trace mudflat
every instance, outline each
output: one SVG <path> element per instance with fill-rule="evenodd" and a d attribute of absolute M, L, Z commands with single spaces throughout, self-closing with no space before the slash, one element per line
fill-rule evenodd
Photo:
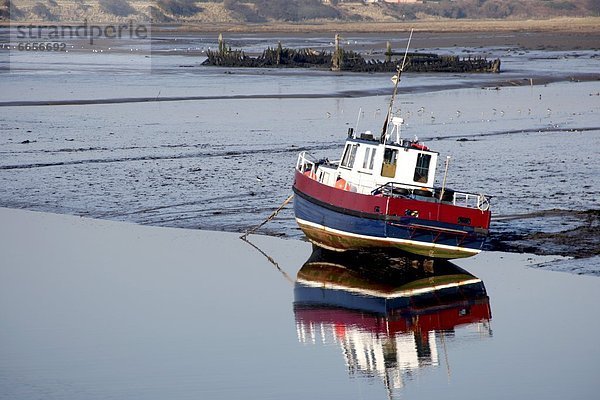
<path fill-rule="evenodd" d="M 223 32 L 272 34 L 276 38 L 283 38 L 287 36 L 310 35 L 321 35 L 325 33 L 338 33 L 350 36 L 359 34 L 363 37 L 373 34 L 389 33 L 390 39 L 401 39 L 398 34 L 409 32 L 412 28 L 418 33 L 414 38 L 414 46 L 426 48 L 460 46 L 469 47 L 512 46 L 528 49 L 553 49 L 557 50 L 580 49 L 600 49 L 600 17 L 589 17 L 587 18 L 561 18 L 542 20 L 427 20 L 400 22 L 335 22 L 313 23 L 223 24 L 184 24 L 179 27 L 155 25 L 152 30 L 164 34 L 176 34 L 197 32 Z"/>

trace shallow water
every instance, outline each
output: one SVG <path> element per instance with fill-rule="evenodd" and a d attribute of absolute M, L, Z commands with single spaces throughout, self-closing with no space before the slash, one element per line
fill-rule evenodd
<path fill-rule="evenodd" d="M 392 308 L 388 315 L 363 307 L 375 299 L 356 290 L 362 286 L 398 295 L 389 285 L 383 287 L 366 272 L 372 265 L 359 265 L 363 272 L 353 273 L 332 288 L 320 282 L 320 300 L 310 306 L 297 287 L 317 278 L 319 258 L 311 257 L 311 246 L 302 241 L 253 236 L 249 238 L 276 262 L 279 270 L 263 255 L 230 233 L 160 228 L 17 210 L 0 209 L 0 251 L 3 259 L 0 268 L 0 394 L 9 399 L 144 399 L 319 398 L 350 399 L 425 398 L 504 398 L 595 399 L 600 386 L 596 378 L 599 348 L 589 333 L 600 329 L 595 313 L 599 279 L 528 268 L 553 258 L 489 252 L 455 264 L 484 281 L 471 283 L 476 288 L 485 285 L 486 296 L 462 293 L 458 302 L 454 292 L 414 302 L 412 308 Z M 415 278 L 416 266 L 396 258 L 384 273 Z M 357 302 L 341 308 L 339 293 Z M 439 275 L 425 271 L 425 282 L 433 282 Z M 337 268 L 330 257 L 326 265 Z"/>
<path fill-rule="evenodd" d="M 293 164 L 302 149 L 317 157 L 338 158 L 347 128 L 356 126 L 360 111 L 359 130 L 379 131 L 389 99 L 390 81 L 386 74 L 336 74 L 322 71 L 218 69 L 198 66 L 203 55 L 159 55 L 175 48 L 168 43 L 149 58 L 135 52 L 92 53 L 81 50 L 63 54 L 11 53 L 11 72 L 0 74 L 2 113 L 0 143 L 0 205 L 137 222 L 143 224 L 234 231 L 243 231 L 259 223 L 290 194 Z M 463 54 L 471 50 L 502 58 L 504 73 L 499 75 L 405 74 L 397 104 L 406 122 L 405 137 L 417 136 L 433 149 L 451 157 L 448 184 L 453 188 L 493 195 L 493 214 L 498 217 L 557 209 L 579 211 L 600 208 L 600 161 L 596 155 L 600 144 L 600 81 L 568 82 L 571 73 L 597 73 L 599 60 L 595 51 L 561 52 L 526 51 L 500 47 L 483 49 L 450 48 L 441 50 Z M 573 225 L 576 218 L 565 215 L 552 218 L 497 220 L 492 229 L 498 232 L 552 231 Z M 300 237 L 289 208 L 260 232 Z M 73 105 L 39 106 L 7 106 L 12 101 L 65 100 Z M 550 78 L 568 80 L 552 84 L 528 86 L 530 76 L 534 81 Z M 104 100 L 107 104 L 76 105 L 78 100 Z M 259 37 L 239 45 L 258 46 L 267 39 Z M 179 101 L 151 101 L 179 97 Z M 201 96 L 205 100 L 184 100 Z"/>

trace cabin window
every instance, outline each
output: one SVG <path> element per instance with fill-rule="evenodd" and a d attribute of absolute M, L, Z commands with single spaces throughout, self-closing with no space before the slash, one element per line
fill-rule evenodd
<path fill-rule="evenodd" d="M 374 165 L 374 157 L 376 152 L 376 148 L 367 147 L 366 149 L 362 167 L 364 169 L 372 170 Z"/>
<path fill-rule="evenodd" d="M 369 163 L 369 159 L 371 151 L 371 148 L 369 147 L 367 147 L 365 151 L 365 154 L 362 167 L 363 169 L 367 169 Z"/>
<path fill-rule="evenodd" d="M 346 166 L 348 162 L 351 146 L 350 144 L 347 144 L 345 148 L 341 163 L 342 166 Z"/>
<path fill-rule="evenodd" d="M 429 169 L 431 158 L 431 154 L 418 153 L 417 161 L 413 181 L 421 183 L 427 183 L 428 179 Z"/>
<path fill-rule="evenodd" d="M 373 148 L 371 153 L 371 157 L 369 165 L 369 169 L 372 170 L 374 166 L 374 162 L 376 151 L 376 150 L 377 149 Z"/>
<path fill-rule="evenodd" d="M 384 152 L 384 159 L 382 165 L 381 176 L 393 178 L 395 177 L 398 151 L 390 148 L 386 148 Z"/>
<path fill-rule="evenodd" d="M 341 165 L 341 166 L 349 168 L 353 167 L 356 156 L 358 146 L 359 145 L 355 144 L 350 145 L 350 144 L 346 146 L 342 160 Z"/>

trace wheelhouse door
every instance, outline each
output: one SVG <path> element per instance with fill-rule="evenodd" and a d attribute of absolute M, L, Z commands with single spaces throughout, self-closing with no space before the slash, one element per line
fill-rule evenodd
<path fill-rule="evenodd" d="M 398 150 L 389 148 L 386 148 L 384 152 L 384 157 L 382 165 L 381 176 L 390 178 L 394 178 L 396 173 L 397 162 L 398 156 Z"/>

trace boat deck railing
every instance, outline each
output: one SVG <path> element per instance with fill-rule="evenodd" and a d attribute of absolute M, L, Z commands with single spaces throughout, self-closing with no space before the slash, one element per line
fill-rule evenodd
<path fill-rule="evenodd" d="M 482 211 L 487 211 L 490 207 L 490 197 L 482 194 L 471 193 L 458 191 L 446 188 L 443 190 L 440 188 L 428 188 L 416 185 L 394 182 L 390 182 L 381 185 L 370 192 L 371 195 L 379 195 L 389 197 L 406 198 L 439 203 L 450 204 L 460 207 L 478 209 Z M 297 160 L 296 169 L 302 173 L 316 174 L 319 165 L 323 165 L 323 161 L 318 161 L 304 150 L 299 155 Z M 327 163 L 335 165 L 336 161 Z M 368 194 L 368 188 L 364 188 L 366 189 Z"/>
<path fill-rule="evenodd" d="M 301 172 L 304 173 L 311 170 L 312 173 L 316 173 L 316 160 L 305 151 L 302 151 L 299 155 L 297 160 L 296 169 Z"/>
<path fill-rule="evenodd" d="M 388 197 L 402 197 L 424 201 L 439 202 L 467 208 L 476 208 L 482 211 L 486 211 L 490 208 L 489 196 L 472 193 L 456 191 L 446 188 L 443 192 L 441 188 L 426 188 L 419 186 L 394 182 L 389 182 L 372 190 L 371 194 L 376 195 L 380 195 Z"/>
<path fill-rule="evenodd" d="M 305 150 L 299 154 L 297 161 L 296 169 L 303 173 L 309 171 L 316 173 L 317 169 L 321 167 L 332 168 L 337 168 L 342 160 L 336 160 L 332 161 L 328 159 L 322 159 L 317 161 L 317 159 L 309 154 Z"/>
<path fill-rule="evenodd" d="M 490 197 L 482 194 L 478 194 L 459 192 L 454 192 L 452 204 L 459 207 L 476 208 L 485 211 L 489 210 L 490 206 Z"/>

